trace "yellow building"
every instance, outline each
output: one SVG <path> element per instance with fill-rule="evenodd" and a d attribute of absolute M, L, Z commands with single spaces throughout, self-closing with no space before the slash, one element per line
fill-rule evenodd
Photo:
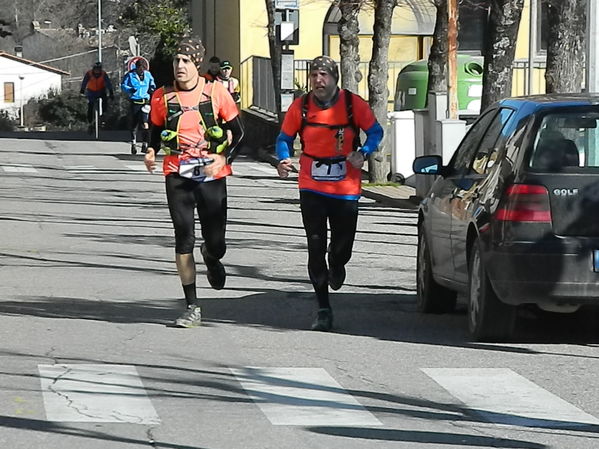
<path fill-rule="evenodd" d="M 234 64 L 233 75 L 240 78 L 242 87 L 242 107 L 257 106 L 270 111 L 273 105 L 267 30 L 267 14 L 264 0 L 192 0 L 193 29 L 204 39 L 207 49 L 206 60 L 215 55 Z M 432 39 L 436 12 L 431 0 L 407 0 L 395 9 L 392 24 L 392 33 L 389 52 L 389 100 L 392 105 L 396 76 L 405 65 L 415 60 L 427 57 Z M 341 16 L 338 9 L 331 0 L 299 0 L 299 45 L 291 46 L 295 53 L 295 83 L 298 88 L 307 88 L 307 76 L 301 62 L 325 53 L 339 61 L 339 38 L 337 34 L 337 22 Z M 460 8 L 460 23 L 469 25 L 461 27 L 459 52 L 480 54 L 484 38 L 486 13 L 484 8 L 472 7 L 468 9 Z M 524 94 L 527 83 L 529 16 L 529 0 L 526 0 L 519 32 L 516 56 L 513 94 Z M 364 75 L 358 93 L 367 98 L 367 71 L 372 49 L 373 10 L 365 8 L 360 13 L 360 37 L 361 71 Z M 533 93 L 544 92 L 544 69 L 536 69 L 533 76 L 535 82 Z M 539 33 L 539 45 L 535 55 L 535 64 L 544 67 L 543 43 Z M 539 24 L 544 20 L 544 15 L 539 6 Z M 487 0 L 479 0 L 482 4 Z"/>

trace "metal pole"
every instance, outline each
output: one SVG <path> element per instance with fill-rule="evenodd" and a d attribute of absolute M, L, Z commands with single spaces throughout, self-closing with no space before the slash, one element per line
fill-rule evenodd
<path fill-rule="evenodd" d="M 533 79 L 534 59 L 537 49 L 537 19 L 538 5 L 537 0 L 530 0 L 529 9 L 529 17 L 530 21 L 529 26 L 529 46 L 527 78 L 527 94 L 531 96 L 533 89 Z"/>
<path fill-rule="evenodd" d="M 585 83 L 587 92 L 599 92 L 599 77 L 597 72 L 595 69 L 597 61 L 599 61 L 599 47 L 597 44 L 597 40 L 599 37 L 599 6 L 595 0 L 587 0 L 587 18 L 586 67 L 585 71 L 586 77 Z"/>
<path fill-rule="evenodd" d="M 98 61 L 102 63 L 102 39 L 101 8 L 101 0 L 98 0 Z"/>
<path fill-rule="evenodd" d="M 20 74 L 19 78 L 20 82 L 20 86 L 19 88 L 20 92 L 19 97 L 20 95 L 20 128 L 22 129 L 24 126 L 24 119 L 23 110 L 24 112 L 23 105 L 23 82 L 24 76 Z"/>
<path fill-rule="evenodd" d="M 448 0 L 448 44 L 447 67 L 447 83 L 448 105 L 448 118 L 456 120 L 458 117 L 457 70 L 457 48 L 458 44 L 457 39 L 458 32 L 457 28 L 458 10 L 457 0 Z"/>

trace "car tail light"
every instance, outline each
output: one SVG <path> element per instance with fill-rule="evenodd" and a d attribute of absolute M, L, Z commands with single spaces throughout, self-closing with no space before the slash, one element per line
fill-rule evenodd
<path fill-rule="evenodd" d="M 538 185 L 514 184 L 507 188 L 501 206 L 495 213 L 495 219 L 502 221 L 529 222 L 538 222 L 551 223 L 552 220 L 550 207 L 548 190 L 543 186 Z"/>

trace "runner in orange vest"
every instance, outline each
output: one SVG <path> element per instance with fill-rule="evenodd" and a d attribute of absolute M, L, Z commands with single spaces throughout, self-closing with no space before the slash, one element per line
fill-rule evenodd
<path fill-rule="evenodd" d="M 156 168 L 156 154 L 161 148 L 166 154 L 163 160 L 163 173 L 165 177 L 167 201 L 175 233 L 175 260 L 188 308 L 174 323 L 179 327 L 194 327 L 201 323 L 201 311 L 196 292 L 196 268 L 193 252 L 195 243 L 194 214 L 197 209 L 203 240 L 201 253 L 207 268 L 207 279 L 213 289 L 221 289 L 225 286 L 226 270 L 220 260 L 226 252 L 225 236 L 227 213 L 226 177 L 232 173 L 230 164 L 237 146 L 243 135 L 243 131 L 237 108 L 230 95 L 220 83 L 208 83 L 198 72 L 205 52 L 201 39 L 188 37 L 181 41 L 173 61 L 175 80 L 173 85 L 160 88 L 153 93 L 151 100 L 150 120 L 152 124 L 150 142 L 144 161 L 147 169 L 151 172 Z M 231 133 L 232 139 L 231 144 L 227 139 L 227 132 Z"/>
<path fill-rule="evenodd" d="M 351 257 L 358 216 L 358 202 L 361 192 L 361 169 L 367 156 L 376 150 L 383 136 L 383 130 L 367 102 L 357 95 L 337 87 L 339 76 L 337 63 L 325 55 L 312 60 L 310 70 L 311 92 L 295 100 L 287 111 L 275 146 L 279 160 L 277 168 L 280 177 L 285 179 L 294 168 L 290 160 L 295 136 L 299 134 L 302 145 L 299 173 L 300 206 L 308 245 L 308 273 L 320 307 L 311 329 L 326 332 L 332 328 L 333 318 L 328 289 L 337 290 L 343 285 L 346 274 L 345 266 Z M 360 128 L 366 133 L 367 139 L 360 147 L 359 138 Z M 327 221 L 330 228 L 330 245 L 327 245 Z"/>
<path fill-rule="evenodd" d="M 94 105 L 98 98 L 102 98 L 103 110 L 105 112 L 107 107 L 106 92 L 108 90 L 112 101 L 114 98 L 114 93 L 111 81 L 107 73 L 103 70 L 101 62 L 96 62 L 91 70 L 87 71 L 83 78 L 80 90 L 81 94 L 86 96 L 88 101 L 87 120 L 90 125 L 93 119 L 93 115 Z"/>

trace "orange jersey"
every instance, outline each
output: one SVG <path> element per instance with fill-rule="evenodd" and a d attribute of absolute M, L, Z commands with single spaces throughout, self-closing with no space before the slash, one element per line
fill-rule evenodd
<path fill-rule="evenodd" d="M 216 120 L 231 121 L 238 115 L 238 110 L 227 90 L 220 83 L 212 83 L 207 86 L 204 78 L 199 76 L 199 82 L 195 88 L 187 91 L 174 88 L 170 89 L 160 88 L 152 94 L 150 119 L 153 125 L 160 127 L 166 127 L 169 104 L 178 104 L 183 112 L 178 119 L 177 130 L 178 147 L 184 153 L 176 155 L 171 154 L 164 157 L 163 164 L 163 172 L 165 176 L 169 174 L 179 172 L 180 160 L 195 158 L 209 158 L 211 153 L 208 148 L 202 117 L 197 107 L 200 102 L 211 101 Z M 226 165 L 213 179 L 221 178 L 232 173 L 230 165 Z"/>
<path fill-rule="evenodd" d="M 361 191 L 361 170 L 344 161 L 330 165 L 319 163 L 318 159 L 326 159 L 343 158 L 354 150 L 353 143 L 356 133 L 353 126 L 366 131 L 375 124 L 376 120 L 375 116 L 367 102 L 357 95 L 351 93 L 353 114 L 352 123 L 348 122 L 345 91 L 340 90 L 338 99 L 334 105 L 326 109 L 322 109 L 315 104 L 311 94 L 308 101 L 304 127 L 302 131 L 302 110 L 303 98 L 299 98 L 294 101 L 285 115 L 281 131 L 290 136 L 294 136 L 301 130 L 301 139 L 303 143 L 303 151 L 300 157 L 299 188 L 336 196 L 359 195 Z M 342 129 L 331 129 L 326 126 L 336 126 Z"/>

